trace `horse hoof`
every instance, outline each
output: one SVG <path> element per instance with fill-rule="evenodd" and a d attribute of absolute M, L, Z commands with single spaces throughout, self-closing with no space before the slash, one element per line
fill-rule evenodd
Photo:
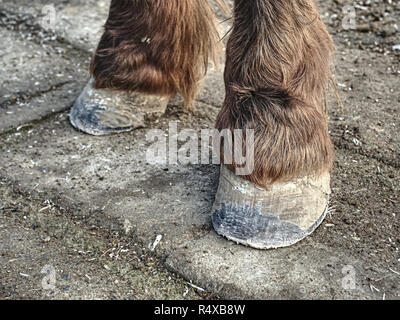
<path fill-rule="evenodd" d="M 160 116 L 165 113 L 166 108 L 169 101 L 169 97 L 159 96 L 106 89 L 93 89 L 94 78 L 92 78 L 76 101 L 70 112 L 70 122 L 76 129 L 92 135 L 105 135 L 126 132 L 145 127 L 145 121 Z"/>
<path fill-rule="evenodd" d="M 237 176 L 224 166 L 221 166 L 220 183 L 213 209 L 214 214 L 212 220 L 214 228 L 217 233 L 237 243 L 259 249 L 270 249 L 290 246 L 300 241 L 312 233 L 323 221 L 328 211 L 330 191 L 330 174 L 326 173 L 317 177 L 305 177 L 287 182 L 279 182 L 272 184 L 268 190 L 259 187 Z"/>

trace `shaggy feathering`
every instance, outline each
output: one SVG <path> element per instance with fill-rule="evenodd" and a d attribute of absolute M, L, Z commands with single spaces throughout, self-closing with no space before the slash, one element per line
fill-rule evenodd
<path fill-rule="evenodd" d="M 95 79 L 95 88 L 105 88 L 134 91 L 152 94 L 171 96 L 180 93 L 185 98 L 185 105 L 189 110 L 198 91 L 199 86 L 207 70 L 209 58 L 216 62 L 218 53 L 219 37 L 215 24 L 215 16 L 211 6 L 207 0 L 112 0 L 109 16 L 105 26 L 105 30 L 91 65 L 91 72 Z M 224 6 L 223 0 L 218 0 L 219 5 Z"/>
<path fill-rule="evenodd" d="M 319 173 L 330 170 L 333 158 L 333 148 L 328 132 L 326 117 L 323 111 L 323 103 L 324 91 L 330 76 L 330 63 L 334 45 L 312 0 L 235 0 L 234 25 L 227 47 L 227 58 L 225 75 L 226 89 L 226 98 L 217 122 L 217 129 L 255 129 L 255 171 L 244 178 L 262 187 L 267 187 L 275 181 L 292 179 L 298 176 Z M 234 164 L 228 166 L 232 171 L 238 166 Z"/>

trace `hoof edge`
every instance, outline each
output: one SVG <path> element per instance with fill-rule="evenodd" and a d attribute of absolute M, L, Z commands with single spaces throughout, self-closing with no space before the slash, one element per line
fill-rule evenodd
<path fill-rule="evenodd" d="M 218 234 L 237 243 L 258 249 L 270 249 L 291 246 L 302 240 L 314 232 L 326 217 L 329 209 L 330 185 L 330 173 L 315 177 L 303 177 L 287 182 L 279 182 L 274 184 L 267 191 L 237 176 L 225 167 L 221 166 L 220 182 L 213 209 L 212 225 Z"/>

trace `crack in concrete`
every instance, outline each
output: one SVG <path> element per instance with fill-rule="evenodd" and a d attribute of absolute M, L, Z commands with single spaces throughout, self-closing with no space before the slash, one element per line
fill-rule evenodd
<path fill-rule="evenodd" d="M 74 81 L 65 81 L 51 85 L 47 90 L 40 90 L 29 95 L 25 95 L 24 93 L 19 92 L 15 94 L 15 98 L 12 98 L 3 102 L 4 103 L 0 103 L 0 109 L 8 109 L 9 107 L 14 105 L 19 102 L 26 103 L 27 103 L 31 102 L 34 98 L 38 98 L 41 97 L 46 94 L 56 90 L 66 85 L 74 83 Z"/>

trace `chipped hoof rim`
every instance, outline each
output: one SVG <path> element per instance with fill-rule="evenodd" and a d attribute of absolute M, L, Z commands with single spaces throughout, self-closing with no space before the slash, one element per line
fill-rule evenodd
<path fill-rule="evenodd" d="M 99 136 L 132 131 L 132 130 L 145 127 L 145 123 L 146 117 L 151 118 L 158 117 L 165 113 L 166 108 L 169 101 L 169 97 L 162 96 L 148 95 L 140 93 L 130 93 L 125 91 L 121 91 L 106 89 L 93 89 L 94 80 L 92 77 L 70 111 L 70 123 L 77 129 L 86 133 Z"/>
<path fill-rule="evenodd" d="M 221 165 L 220 182 L 213 209 L 212 223 L 217 233 L 237 243 L 258 249 L 272 249 L 290 246 L 300 241 L 314 232 L 323 221 L 328 211 L 330 191 L 330 177 L 329 172 L 317 177 L 304 177 L 288 182 L 282 182 L 274 183 L 267 191 L 237 176 L 224 166 Z"/>

